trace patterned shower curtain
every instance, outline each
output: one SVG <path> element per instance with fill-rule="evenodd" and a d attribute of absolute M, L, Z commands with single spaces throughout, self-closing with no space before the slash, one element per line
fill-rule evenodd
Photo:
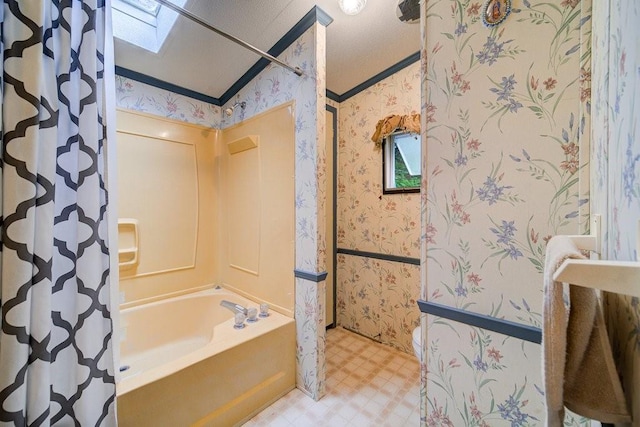
<path fill-rule="evenodd" d="M 0 295 L 0 425 L 33 426 L 61 425 L 70 426 L 115 426 L 115 384 L 112 345 L 112 322 L 110 314 L 109 249 L 107 234 L 107 197 L 105 175 L 106 130 L 104 65 L 105 49 L 109 25 L 108 0 L 4 0 L 0 13 L 0 48 L 2 52 L 0 96 L 1 129 L 2 133 L 0 191 L 1 196 Z"/>

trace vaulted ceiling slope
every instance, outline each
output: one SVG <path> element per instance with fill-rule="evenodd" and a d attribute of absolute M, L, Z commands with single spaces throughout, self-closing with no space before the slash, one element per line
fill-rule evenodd
<path fill-rule="evenodd" d="M 420 45 L 419 25 L 403 23 L 396 16 L 397 0 L 369 0 L 363 12 L 354 16 L 345 15 L 339 8 L 336 0 L 188 0 L 183 7 L 211 25 L 267 52 L 316 6 L 333 20 L 327 27 L 327 89 L 337 94 L 344 94 L 376 75 L 415 55 Z M 115 44 L 115 61 L 119 68 L 220 100 L 249 69 L 259 60 L 259 56 L 183 17 L 178 18 L 159 51 L 154 53 L 117 38 Z"/>

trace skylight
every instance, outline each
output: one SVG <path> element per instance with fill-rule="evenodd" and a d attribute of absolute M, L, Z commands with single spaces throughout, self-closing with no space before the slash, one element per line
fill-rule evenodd
<path fill-rule="evenodd" d="M 155 17 L 156 17 L 160 9 L 160 4 L 152 0 L 123 0 L 124 2 L 129 4 L 138 9 Z"/>
<path fill-rule="evenodd" d="M 113 24 L 114 37 L 145 49 L 154 53 L 158 53 L 178 17 L 177 13 L 159 4 L 153 0 L 112 0 Z M 187 0 L 173 0 L 173 4 L 183 7 Z"/>

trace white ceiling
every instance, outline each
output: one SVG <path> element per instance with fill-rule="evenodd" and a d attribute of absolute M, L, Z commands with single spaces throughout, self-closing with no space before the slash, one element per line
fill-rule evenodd
<path fill-rule="evenodd" d="M 369 0 L 365 8 L 359 15 L 349 16 L 342 13 L 337 4 L 337 0 L 188 0 L 185 8 L 213 26 L 263 50 L 267 51 L 316 5 L 334 19 L 327 29 L 327 89 L 342 94 L 418 51 L 420 44 L 420 25 L 403 23 L 396 16 L 397 0 Z M 219 99 L 260 57 L 238 45 L 180 16 L 160 51 L 155 54 L 116 38 L 115 49 L 116 65 Z"/>

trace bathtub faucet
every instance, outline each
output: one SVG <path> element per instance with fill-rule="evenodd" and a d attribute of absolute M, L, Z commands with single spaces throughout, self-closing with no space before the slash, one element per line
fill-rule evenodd
<path fill-rule="evenodd" d="M 222 300 L 220 304 L 222 306 L 234 312 L 235 313 L 241 313 L 245 315 L 246 317 L 247 313 L 247 309 L 240 305 L 227 300 Z"/>

